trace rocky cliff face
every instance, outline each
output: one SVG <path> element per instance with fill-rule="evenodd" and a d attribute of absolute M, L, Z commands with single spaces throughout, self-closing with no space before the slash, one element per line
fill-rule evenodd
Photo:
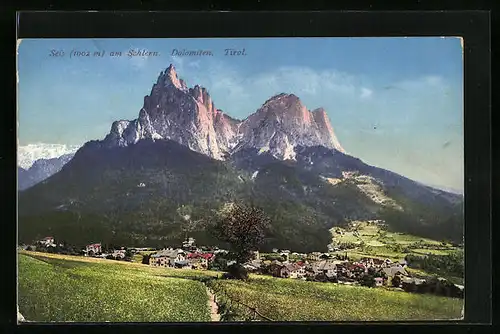
<path fill-rule="evenodd" d="M 235 120 L 216 108 L 207 90 L 197 85 L 189 89 L 183 80 L 179 78 L 173 66 L 169 65 L 165 72 L 161 72 L 149 95 L 144 98 L 144 103 L 137 119 L 132 121 L 121 120 L 113 123 L 109 134 L 104 141 L 105 145 L 110 147 L 134 144 L 141 139 L 169 139 L 186 146 L 195 151 L 222 161 L 229 155 L 242 149 L 253 148 L 268 152 L 280 159 L 294 159 L 294 147 L 299 146 L 313 146 L 320 145 L 343 152 L 344 151 L 336 138 L 326 112 L 322 108 L 312 111 L 307 110 L 298 97 L 292 94 L 279 94 L 266 101 L 262 107 L 243 121 Z"/>
<path fill-rule="evenodd" d="M 192 88 L 188 88 L 182 79 L 179 79 L 174 68 L 171 64 L 164 73 L 162 72 L 153 86 L 150 95 L 145 97 L 143 106 L 139 113 L 138 119 L 131 121 L 120 120 L 113 123 L 109 134 L 104 141 L 108 146 L 127 146 L 135 143 L 141 139 L 166 139 L 173 140 L 194 150 L 216 159 L 223 159 L 223 155 L 229 148 L 235 135 L 236 126 L 237 122 L 231 119 L 220 110 L 216 108 L 207 90 L 197 85 Z"/>
<path fill-rule="evenodd" d="M 336 137 L 325 110 L 321 108 L 310 112 L 302 103 L 298 97 L 292 94 L 279 94 L 266 101 L 263 106 L 245 120 L 243 122 L 240 127 L 240 131 L 242 135 L 239 148 L 256 148 L 262 151 L 268 151 L 277 158 L 285 160 L 290 159 L 295 160 L 295 148 L 299 146 L 322 146 L 342 152 L 344 151 Z"/>

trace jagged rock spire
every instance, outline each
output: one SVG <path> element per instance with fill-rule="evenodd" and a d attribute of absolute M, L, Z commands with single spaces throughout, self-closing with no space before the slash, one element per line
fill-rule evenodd
<path fill-rule="evenodd" d="M 296 95 L 283 93 L 271 97 L 253 114 L 242 122 L 231 118 L 216 108 L 207 89 L 198 85 L 188 88 L 183 80 L 179 78 L 174 66 L 170 64 L 165 71 L 161 72 L 149 95 L 144 98 L 144 104 L 137 119 L 132 121 L 118 121 L 113 124 L 110 134 L 104 140 L 108 146 L 125 146 L 136 143 L 139 139 L 171 139 L 192 149 L 216 159 L 222 159 L 229 154 L 243 148 L 254 148 L 270 152 L 274 156 L 281 159 L 294 159 L 296 146 L 322 146 L 344 152 L 334 133 L 326 112 L 321 108 L 310 112 Z"/>

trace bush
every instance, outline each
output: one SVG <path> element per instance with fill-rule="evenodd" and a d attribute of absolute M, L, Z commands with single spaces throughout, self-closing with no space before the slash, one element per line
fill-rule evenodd
<path fill-rule="evenodd" d="M 107 255 L 106 258 L 107 259 L 111 259 L 111 260 L 115 259 L 113 255 L 109 254 L 111 255 Z"/>
<path fill-rule="evenodd" d="M 338 283 L 338 278 L 335 276 L 331 276 L 333 277 L 329 277 L 328 280 L 329 282 L 334 283 Z"/>
<path fill-rule="evenodd" d="M 403 282 L 402 285 L 403 290 L 407 292 L 416 292 L 417 290 L 417 286 L 414 282 L 408 283 Z"/>
<path fill-rule="evenodd" d="M 374 277 L 371 275 L 366 274 L 362 276 L 359 282 L 361 286 L 371 287 L 375 287 L 376 285 L 376 283 Z"/>
<path fill-rule="evenodd" d="M 232 264 L 227 268 L 228 272 L 223 275 L 222 277 L 228 279 L 235 279 L 244 280 L 248 279 L 248 273 L 246 269 L 242 266 L 238 264 Z"/>
<path fill-rule="evenodd" d="M 144 255 L 143 254 L 142 263 L 143 264 L 149 265 L 150 257 L 150 255 L 148 254 Z"/>
<path fill-rule="evenodd" d="M 214 260 L 213 261 L 209 263 L 209 269 L 212 270 L 226 271 L 227 269 L 227 260 L 223 258 L 220 256 L 216 256 Z"/>
<path fill-rule="evenodd" d="M 401 285 L 401 278 L 397 275 L 393 277 L 391 283 L 393 287 L 399 288 Z"/>
<path fill-rule="evenodd" d="M 328 281 L 328 277 L 323 273 L 318 273 L 320 274 L 315 275 L 314 280 L 318 282 L 326 282 Z"/>

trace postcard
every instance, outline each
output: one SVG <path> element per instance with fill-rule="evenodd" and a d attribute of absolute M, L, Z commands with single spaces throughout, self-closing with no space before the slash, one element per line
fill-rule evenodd
<path fill-rule="evenodd" d="M 462 39 L 453 37 L 329 38 L 46 39 L 19 39 L 17 44 L 18 86 L 18 322 L 186 322 L 402 321 L 463 319 L 464 298 L 464 197 L 463 76 Z"/>

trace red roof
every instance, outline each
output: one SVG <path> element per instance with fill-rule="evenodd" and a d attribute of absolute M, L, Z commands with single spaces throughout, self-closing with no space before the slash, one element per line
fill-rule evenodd
<path fill-rule="evenodd" d="M 187 256 L 187 258 L 191 259 L 192 258 L 203 258 L 208 260 L 209 259 L 213 257 L 213 254 L 209 253 L 189 253 Z"/>

